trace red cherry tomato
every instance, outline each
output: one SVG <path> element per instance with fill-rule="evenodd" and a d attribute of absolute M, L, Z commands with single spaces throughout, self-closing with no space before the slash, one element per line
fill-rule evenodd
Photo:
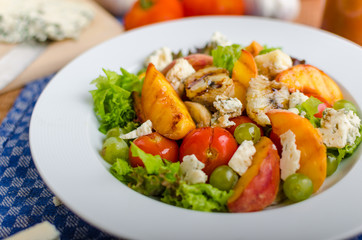
<path fill-rule="evenodd" d="M 162 159 L 165 159 L 172 162 L 177 162 L 178 160 L 179 148 L 177 142 L 164 137 L 156 132 L 152 132 L 154 133 L 139 137 L 132 142 L 145 152 L 154 155 L 160 155 Z M 132 167 L 142 166 L 143 167 L 144 165 L 142 161 L 139 157 L 133 157 L 131 151 L 129 151 L 129 157 L 130 163 Z"/>
<path fill-rule="evenodd" d="M 199 128 L 192 131 L 185 137 L 180 147 L 180 161 L 182 161 L 183 157 L 187 155 L 195 154 L 198 160 L 204 163 L 206 167 L 202 170 L 208 175 L 211 174 L 215 168 L 221 165 L 227 165 L 231 157 L 232 157 L 238 146 L 236 141 L 232 135 L 226 130 L 220 127 L 210 128 L 212 127 L 207 127 L 203 128 Z"/>
<path fill-rule="evenodd" d="M 259 127 L 261 135 L 262 136 L 264 136 L 263 129 L 256 123 L 248 117 L 246 116 L 237 116 L 239 117 L 231 118 L 230 121 L 232 121 L 236 124 L 230 127 L 225 129 L 227 130 L 233 135 L 235 130 L 238 125 L 245 123 L 252 123 Z"/>

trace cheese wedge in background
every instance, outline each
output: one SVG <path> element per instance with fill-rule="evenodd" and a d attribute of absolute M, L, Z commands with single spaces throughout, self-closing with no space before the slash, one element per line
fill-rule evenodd
<path fill-rule="evenodd" d="M 94 10 L 94 18 L 88 27 L 87 26 L 77 40 L 64 40 L 51 43 L 43 53 L 32 63 L 15 79 L 3 89 L 0 90 L 0 94 L 21 87 L 30 82 L 36 79 L 47 76 L 59 70 L 76 57 L 85 51 L 102 42 L 123 33 L 123 27 L 121 23 L 108 12 L 95 2 L 90 0 L 76 0 L 79 1 L 83 1 L 89 4 Z M 13 48 L 16 44 L 10 44 L 0 43 L 0 59 Z"/>
<path fill-rule="evenodd" d="M 29 228 L 15 234 L 4 240 L 56 240 L 60 239 L 60 232 L 51 224 L 47 221 L 43 221 L 45 222 L 39 223 Z"/>

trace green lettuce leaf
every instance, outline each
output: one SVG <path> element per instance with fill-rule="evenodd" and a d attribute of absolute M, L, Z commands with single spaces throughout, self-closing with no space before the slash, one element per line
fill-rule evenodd
<path fill-rule="evenodd" d="M 224 212 L 228 211 L 226 205 L 227 201 L 233 192 L 231 191 L 223 191 L 216 188 L 209 184 L 202 183 L 190 185 L 182 182 L 174 188 L 171 187 L 166 190 L 161 199 L 164 202 L 173 205 L 185 208 L 190 209 L 201 211 L 216 212 Z"/>
<path fill-rule="evenodd" d="M 273 51 L 279 49 L 281 50 L 281 47 L 269 47 L 266 45 L 264 45 L 263 48 L 259 53 L 259 55 L 265 54 Z"/>
<path fill-rule="evenodd" d="M 131 148 L 132 155 L 141 159 L 145 165 L 145 167 L 140 167 L 132 168 L 126 160 L 122 159 L 117 159 L 110 169 L 110 171 L 117 179 L 126 184 L 131 188 L 140 193 L 149 196 L 159 197 L 163 202 L 181 207 L 202 211 L 219 211 L 224 212 L 228 210 L 226 205 L 228 198 L 232 195 L 232 191 L 222 191 L 209 184 L 198 184 L 190 185 L 181 180 L 179 173 L 180 169 L 180 162 L 173 163 L 166 160 L 162 160 L 159 156 L 155 156 L 146 153 L 136 146 L 135 144 L 131 143 Z"/>
<path fill-rule="evenodd" d="M 320 121 L 321 119 L 314 116 L 317 112 L 318 114 L 318 107 L 322 102 L 318 99 L 313 97 L 309 97 L 308 100 L 307 100 L 301 104 L 296 106 L 296 107 L 299 111 L 300 112 L 304 111 L 306 113 L 305 118 L 307 118 L 312 124 L 315 128 L 320 127 Z"/>
<path fill-rule="evenodd" d="M 131 145 L 130 149 L 133 157 L 138 157 L 141 159 L 145 166 L 146 170 L 148 174 L 158 174 L 160 167 L 165 165 L 162 159 L 159 155 L 154 156 L 154 155 L 146 153 L 138 147 L 133 143 L 131 143 Z"/>
<path fill-rule="evenodd" d="M 139 157 L 143 162 L 146 167 L 140 167 L 132 168 L 127 161 L 121 159 L 117 159 L 110 169 L 110 171 L 117 179 L 126 184 L 131 188 L 138 192 L 148 196 L 160 196 L 168 186 L 170 186 L 179 179 L 178 175 L 180 164 L 179 162 L 173 163 L 166 160 L 162 160 L 159 155 L 155 156 L 146 153 L 134 144 L 132 142 L 130 149 L 133 157 Z"/>
<path fill-rule="evenodd" d="M 127 184 L 129 180 L 130 179 L 127 179 L 128 174 L 130 174 L 133 170 L 133 168 L 129 165 L 128 161 L 123 159 L 117 158 L 115 162 L 111 167 L 110 170 L 111 174 L 115 177 L 120 181 Z"/>
<path fill-rule="evenodd" d="M 90 91 L 92 95 L 94 104 L 94 109 L 100 120 L 99 132 L 105 133 L 110 129 L 116 127 L 124 127 L 135 118 L 135 112 L 133 108 L 133 101 L 131 95 L 132 91 L 141 92 L 142 82 L 139 78 L 123 69 L 121 69 L 122 74 L 120 75 L 115 72 L 102 69 L 107 76 L 100 76 L 91 82 L 91 84 L 95 84 L 98 89 Z"/>
<path fill-rule="evenodd" d="M 226 46 L 218 46 L 216 49 L 212 50 L 211 54 L 213 58 L 213 63 L 215 66 L 227 69 L 231 76 L 234 65 L 234 64 L 239 58 L 241 54 L 242 46 L 241 46 L 237 44 L 232 44 L 234 45 Z"/>

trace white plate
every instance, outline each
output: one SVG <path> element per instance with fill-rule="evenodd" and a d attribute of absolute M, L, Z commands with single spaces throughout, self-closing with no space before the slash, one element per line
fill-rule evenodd
<path fill-rule="evenodd" d="M 117 236 L 138 239 L 337 239 L 349 237 L 362 232 L 362 163 L 359 159 L 361 149 L 341 165 L 337 173 L 327 180 L 318 194 L 303 202 L 284 207 L 269 209 L 260 212 L 235 214 L 229 213 L 208 213 L 188 210 L 168 205 L 144 196 L 130 189 L 114 178 L 109 172 L 98 152 L 101 148 L 102 136 L 97 129 L 99 125 L 94 115 L 91 95 L 88 91 L 94 88 L 89 82 L 102 73 L 102 68 L 118 71 L 122 67 L 132 72 L 140 67 L 145 56 L 154 50 L 166 45 L 175 51 L 204 45 L 215 31 L 220 31 L 232 41 L 246 45 L 253 40 L 272 46 L 281 46 L 285 52 L 320 68 L 342 84 L 346 97 L 360 105 L 362 101 L 361 87 L 362 75 L 362 49 L 352 43 L 327 33 L 309 27 L 272 20 L 249 17 L 205 17 L 203 18 L 191 18 L 154 25 L 127 32 L 90 50 L 76 59 L 57 74 L 42 93 L 33 112 L 30 127 L 30 144 L 33 158 L 42 177 L 50 188 L 61 200 L 65 205 L 85 220 L 103 230 Z"/>

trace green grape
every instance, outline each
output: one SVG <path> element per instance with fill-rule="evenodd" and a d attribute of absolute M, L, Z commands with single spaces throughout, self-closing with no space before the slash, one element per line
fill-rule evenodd
<path fill-rule="evenodd" d="M 327 177 L 331 175 L 337 170 L 339 163 L 337 157 L 330 153 L 327 153 L 327 171 L 326 175 Z"/>
<path fill-rule="evenodd" d="M 101 154 L 104 160 L 111 164 L 115 162 L 117 158 L 128 159 L 129 149 L 127 144 L 123 139 L 116 137 L 109 137 L 111 138 L 107 138 L 103 144 Z"/>
<path fill-rule="evenodd" d="M 261 135 L 259 127 L 252 123 L 243 123 L 236 127 L 235 131 L 234 132 L 234 136 L 239 145 L 240 144 L 245 140 L 250 140 L 256 143 L 260 140 Z"/>
<path fill-rule="evenodd" d="M 356 106 L 351 102 L 347 100 L 343 99 L 341 100 L 339 100 L 334 103 L 333 106 L 334 109 L 338 110 L 343 108 L 348 111 L 350 110 L 357 114 L 358 112 Z"/>
<path fill-rule="evenodd" d="M 288 176 L 283 185 L 283 190 L 285 194 L 291 201 L 296 202 L 302 201 L 310 197 L 313 192 L 313 184 L 311 180 L 311 179 L 304 175 L 299 173 L 296 173 L 289 176 Z"/>
<path fill-rule="evenodd" d="M 218 189 L 226 191 L 231 189 L 234 187 L 238 180 L 238 176 L 229 166 L 225 165 L 221 165 L 214 170 L 210 176 L 209 181 L 210 184 Z"/>
<path fill-rule="evenodd" d="M 106 135 L 106 138 L 114 137 L 118 137 L 120 136 L 122 132 L 120 128 L 118 127 L 114 127 L 116 128 L 113 128 L 109 130 L 108 131 Z"/>

